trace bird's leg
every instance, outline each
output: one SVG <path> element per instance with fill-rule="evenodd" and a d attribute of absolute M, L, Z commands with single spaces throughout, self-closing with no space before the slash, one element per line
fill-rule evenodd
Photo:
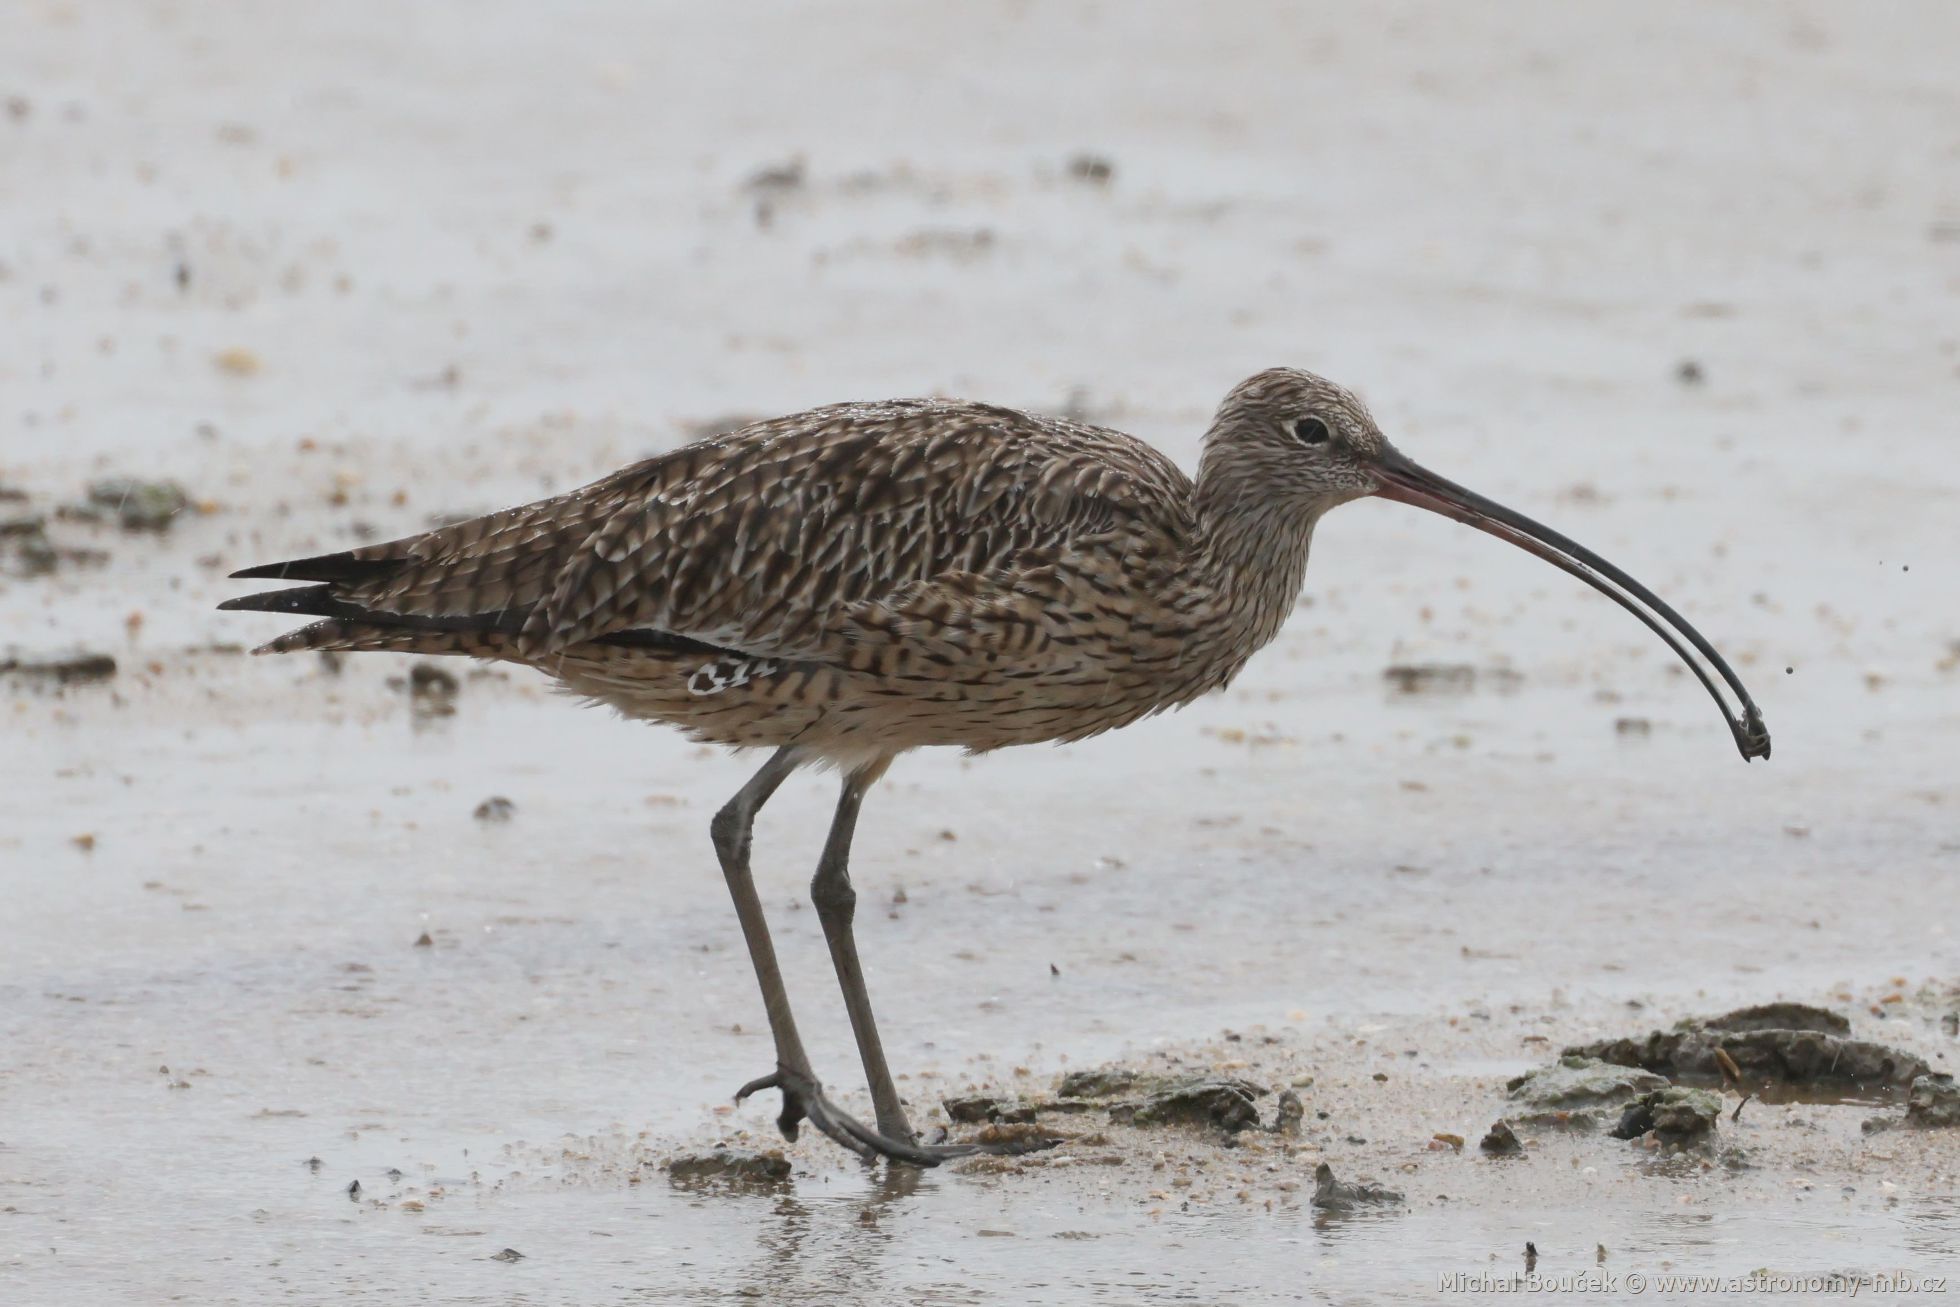
<path fill-rule="evenodd" d="M 848 860 L 862 798 L 890 763 L 885 759 L 845 775 L 835 815 L 811 888 L 811 897 L 828 943 L 875 1108 L 878 1130 L 887 1137 L 911 1141 L 915 1136 L 897 1092 L 882 1048 L 852 930 L 857 896 L 849 878 Z"/>
<path fill-rule="evenodd" d="M 757 813 L 799 763 L 793 748 L 780 748 L 711 820 L 711 836 L 730 891 L 760 986 L 779 1062 L 805 1067 L 809 1064 L 798 1033 L 750 867 L 753 822 Z M 793 1136 L 793 1124 L 785 1124 L 785 1131 Z"/>
<path fill-rule="evenodd" d="M 882 1155 L 923 1165 L 936 1165 L 940 1160 L 979 1149 L 924 1148 L 914 1143 L 908 1133 L 894 1139 L 873 1131 L 827 1101 L 798 1034 L 750 866 L 750 849 L 754 816 L 800 761 L 791 747 L 779 750 L 716 815 L 711 824 L 711 832 L 759 982 L 777 1054 L 777 1070 L 746 1085 L 735 1095 L 738 1102 L 760 1089 L 777 1088 L 784 1097 L 778 1124 L 787 1139 L 795 1140 L 800 1122 L 806 1119 L 828 1137 L 868 1159 Z"/>
<path fill-rule="evenodd" d="M 879 1137 L 886 1141 L 901 1141 L 909 1151 L 886 1154 L 911 1160 L 937 1160 L 977 1154 L 1017 1154 L 1054 1147 L 1060 1139 L 1035 1136 L 980 1143 L 918 1144 L 887 1065 L 853 935 L 856 895 L 849 878 L 848 859 L 863 796 L 889 766 L 889 757 L 849 773 L 844 779 L 836 812 L 810 891 L 828 943 L 874 1103 Z"/>

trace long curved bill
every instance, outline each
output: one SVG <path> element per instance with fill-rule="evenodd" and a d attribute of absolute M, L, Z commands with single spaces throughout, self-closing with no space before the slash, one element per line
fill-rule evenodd
<path fill-rule="evenodd" d="M 1722 710 L 1744 761 L 1770 757 L 1771 741 L 1761 715 L 1738 677 L 1710 643 L 1671 607 L 1620 569 L 1563 535 L 1433 473 L 1388 446 L 1378 460 L 1383 482 L 1376 493 L 1381 497 L 1427 509 L 1505 540 L 1580 578 L 1637 616 L 1673 650 L 1691 669 Z M 1741 708 L 1735 712 L 1710 673 L 1711 668 L 1733 693 Z"/>

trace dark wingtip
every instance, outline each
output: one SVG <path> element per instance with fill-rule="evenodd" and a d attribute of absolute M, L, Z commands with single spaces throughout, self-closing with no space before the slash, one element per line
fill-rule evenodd
<path fill-rule="evenodd" d="M 263 592 L 237 597 L 222 602 L 216 607 L 223 611 L 258 611 L 326 616 L 340 616 L 350 606 L 336 599 L 329 584 L 317 584 Z"/>
<path fill-rule="evenodd" d="M 407 560 L 400 558 L 361 558 L 351 551 L 304 558 L 286 560 L 239 570 L 230 574 L 232 579 L 255 579 L 332 582 L 356 582 L 392 573 L 402 567 Z"/>
<path fill-rule="evenodd" d="M 291 593 L 287 591 L 278 591 L 238 597 L 226 600 L 216 606 L 217 610 L 224 611 L 280 611 L 267 606 L 267 602 L 272 596 Z"/>

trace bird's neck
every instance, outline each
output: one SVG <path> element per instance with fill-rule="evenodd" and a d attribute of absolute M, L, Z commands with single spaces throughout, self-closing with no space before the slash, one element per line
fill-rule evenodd
<path fill-rule="evenodd" d="M 1259 492 L 1257 486 L 1234 487 L 1228 478 L 1200 478 L 1195 497 L 1200 538 L 1194 582 L 1207 590 L 1225 642 L 1237 653 L 1236 663 L 1223 674 L 1228 681 L 1252 653 L 1272 640 L 1292 611 L 1303 584 L 1313 529 L 1319 514 Z"/>

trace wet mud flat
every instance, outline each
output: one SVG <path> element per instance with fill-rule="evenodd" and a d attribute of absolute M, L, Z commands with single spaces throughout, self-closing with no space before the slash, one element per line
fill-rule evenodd
<path fill-rule="evenodd" d="M 522 6 L 423 7 L 421 23 L 355 6 L 46 6 L 10 15 L 0 111 L 14 222 L 0 265 L 0 1188 L 0 1305 L 118 1302 L 1434 1302 L 1442 1277 L 1758 1271 L 1849 1277 L 1951 1274 L 1956 1232 L 1955 1005 L 1960 630 L 1951 574 L 1954 197 L 1946 187 L 1958 11 L 1932 2 L 1887 25 L 1828 9 L 1657 5 L 1610 34 L 1578 7 L 1412 7 L 1373 22 L 1316 6 L 871 6 L 875 50 L 832 10 L 610 4 L 550 25 Z M 861 944 L 892 1065 L 927 1128 L 1054 1138 L 1043 1152 L 923 1171 L 864 1169 L 823 1140 L 776 1137 L 770 1100 L 728 1101 L 772 1056 L 705 826 L 751 766 L 570 704 L 522 673 L 394 659 L 248 659 L 277 624 L 213 611 L 233 567 L 375 541 L 561 490 L 700 434 L 822 402 L 937 392 L 1060 412 L 1141 434 L 1188 468 L 1222 386 L 1281 362 L 1359 385 L 1395 441 L 1623 562 L 1715 638 L 1764 703 L 1778 756 L 1745 769 L 1695 691 L 1627 616 L 1491 541 L 1378 504 L 1324 522 L 1294 618 L 1228 693 L 1106 739 L 985 759 L 905 758 L 870 801 L 855 860 Z M 807 888 L 833 794 L 797 779 L 761 820 L 756 869 L 815 1063 L 848 1108 L 868 1110 Z M 758 70 L 729 112 L 725 52 Z"/>
<path fill-rule="evenodd" d="M 459 1301 L 794 1300 L 843 1286 L 872 1300 L 1424 1299 L 1447 1274 L 1938 1274 L 1960 1232 L 1950 1072 L 1960 1009 L 1941 934 L 1910 934 L 1924 904 L 1916 881 L 1865 894 L 1866 923 L 1831 933 L 1759 915 L 1777 885 L 1837 885 L 1840 849 L 1778 830 L 1760 870 L 1735 857 L 1728 896 L 1702 904 L 1691 859 L 1673 851 L 1611 882 L 1573 874 L 1556 850 L 1509 864 L 1503 886 L 1467 860 L 1382 846 L 1374 820 L 1319 824 L 1312 872 L 1281 817 L 1291 788 L 1231 697 L 1179 739 L 1198 816 L 1169 823 L 1170 800 L 1097 789 L 1096 756 L 1032 755 L 1025 769 L 920 758 L 859 876 L 865 948 L 901 1089 L 924 1130 L 1054 1140 L 1046 1151 L 917 1171 L 866 1169 L 821 1138 L 780 1139 L 771 1101 L 727 1102 L 770 1051 L 702 828 L 736 767 L 576 706 L 523 680 L 454 665 L 447 679 L 386 660 L 280 662 L 201 650 L 131 658 L 104 680 L 28 683 L 15 700 L 55 779 L 10 762 L 5 782 L 43 797 L 9 824 L 8 894 L 32 924 L 7 962 L 8 1103 L 0 1175 L 18 1301 L 55 1301 L 78 1286 L 239 1297 L 242 1281 L 303 1301 L 333 1293 L 379 1301 L 404 1276 Z M 786 791 L 757 848 L 766 897 L 812 1049 L 847 1108 L 867 1112 L 802 878 L 829 796 L 816 785 Z M 1112 807 L 1135 803 L 1149 834 L 1072 824 L 1073 801 L 1000 826 L 992 802 L 1073 783 Z M 1680 974 L 1679 933 L 1693 923 L 1718 930 L 1747 963 Z M 1878 937 L 1909 942 L 1907 973 L 1850 981 Z M 1401 795 L 1415 792 L 1389 774 L 1354 784 Z M 1269 813 L 1270 834 L 1223 817 Z M 1282 869 L 1313 892 L 1274 892 Z"/>
<path fill-rule="evenodd" d="M 799 1231 L 781 1281 L 761 1277 L 744 1287 L 763 1293 L 798 1284 L 805 1258 L 895 1294 L 958 1290 L 849 1237 L 934 1240 L 906 1199 L 930 1191 L 940 1221 L 963 1229 L 939 1253 L 970 1274 L 1002 1277 L 995 1290 L 1148 1300 L 1191 1292 L 1266 1300 L 1298 1295 L 1413 1302 L 1467 1277 L 1520 1294 L 1560 1282 L 1618 1285 L 1627 1277 L 1693 1273 L 1885 1296 L 1899 1282 L 1948 1283 L 1960 1209 L 1950 1186 L 1960 1149 L 1948 1114 L 1960 1099 L 1948 1077 L 1919 1070 L 1911 1046 L 1945 1054 L 1944 1026 L 1960 990 L 1930 987 L 1870 995 L 1887 1016 L 1864 1020 L 1904 1046 L 1858 1043 L 1877 1060 L 1812 1064 L 1805 1050 L 1834 1013 L 1784 1003 L 1785 1023 L 1749 1026 L 1748 1013 L 1682 1021 L 1683 1032 L 1735 1034 L 1738 1049 L 1782 1049 L 1784 1071 L 1709 1091 L 1570 1048 L 1512 1078 L 1490 1068 L 1539 1056 L 1572 1020 L 1516 1007 L 1435 1021 L 1372 1024 L 1364 1035 L 1251 1030 L 1081 1070 L 940 1091 L 939 1127 L 965 1139 L 1046 1137 L 1054 1147 L 1032 1156 L 963 1160 L 936 1174 L 860 1174 L 845 1195 L 826 1148 L 784 1150 L 762 1133 L 736 1131 L 712 1149 L 654 1148 L 609 1156 L 599 1140 L 528 1154 L 530 1163 L 567 1176 L 640 1174 L 703 1220 L 716 1209 L 765 1206 Z M 1119 1274 L 1102 1255 L 1121 1245 L 1142 1263 Z"/>
<path fill-rule="evenodd" d="M 1904 679 L 1927 712 L 1886 718 L 1898 686 L 1796 704 L 1799 736 L 1844 716 L 1887 723 L 1859 769 L 1804 750 L 1760 789 L 1664 672 L 1599 682 L 1497 659 L 1386 655 L 1366 631 L 1399 622 L 1400 599 L 1334 580 L 1233 691 L 1121 738 L 987 759 L 907 758 L 874 803 L 858 875 L 862 942 L 900 1086 L 925 1129 L 1055 1141 L 1028 1156 L 869 1172 L 822 1139 L 780 1140 L 769 1101 L 727 1101 L 772 1055 L 704 828 L 747 765 L 586 709 L 507 669 L 400 659 L 247 658 L 262 635 L 210 610 L 231 557 L 271 532 L 303 549 L 427 516 L 395 490 L 456 476 L 459 498 L 521 498 L 505 470 L 473 480 L 434 455 L 295 447 L 186 472 L 162 522 L 60 513 L 113 471 L 57 460 L 9 471 L 57 564 L 9 577 L 4 598 L 26 638 L 0 661 L 14 740 L 0 762 L 7 1126 L 0 1133 L 0 1216 L 9 1302 L 66 1302 L 78 1294 L 382 1301 L 414 1281 L 435 1301 L 802 1300 L 844 1289 L 872 1301 L 1430 1300 L 1445 1275 L 1696 1274 L 1941 1275 L 1959 1233 L 1960 1132 L 1950 1124 L 1960 962 L 1939 903 L 1955 863 L 1933 775 L 1954 722 L 1937 657 Z M 805 884 L 831 796 L 820 784 L 788 787 L 762 819 L 756 866 L 818 1066 L 850 1109 L 867 1112 Z M 545 459 L 557 430 L 504 435 L 495 468 Z M 328 487 L 314 500 L 258 496 L 258 479 Z M 376 469 L 362 487 L 320 476 L 321 459 Z M 1684 811 L 1684 786 L 1724 802 Z"/>

